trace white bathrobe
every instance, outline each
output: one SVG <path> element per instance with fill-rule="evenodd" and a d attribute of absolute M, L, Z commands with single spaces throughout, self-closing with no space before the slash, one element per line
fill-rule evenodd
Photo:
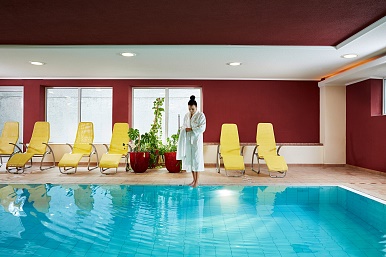
<path fill-rule="evenodd" d="M 203 134 L 206 128 L 206 119 L 204 113 L 198 111 L 190 118 L 191 115 L 189 111 L 185 116 L 183 124 L 180 130 L 180 132 L 177 150 L 177 160 L 182 160 L 182 170 L 186 170 L 188 172 L 194 171 L 197 172 L 204 171 L 203 144 Z M 192 131 L 186 133 L 186 128 L 192 128 Z"/>

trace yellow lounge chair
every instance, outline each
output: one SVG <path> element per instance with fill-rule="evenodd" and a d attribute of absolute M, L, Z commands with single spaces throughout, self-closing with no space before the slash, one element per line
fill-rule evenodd
<path fill-rule="evenodd" d="M 243 154 L 244 145 L 241 149 L 239 139 L 238 129 L 236 124 L 223 124 L 221 129 L 220 142 L 217 149 L 217 160 L 216 165 L 218 173 L 220 173 L 221 158 L 223 160 L 225 171 L 228 177 L 228 170 L 236 170 L 241 171 L 240 177 L 245 173 L 245 168 Z"/>
<path fill-rule="evenodd" d="M 93 123 L 91 122 L 80 122 L 78 126 L 75 142 L 73 147 L 67 143 L 67 144 L 71 149 L 71 153 L 65 153 L 61 159 L 58 164 L 59 169 L 62 174 L 67 174 L 76 173 L 79 163 L 82 157 L 88 157 L 88 164 L 87 169 L 90 171 L 94 169 L 98 168 L 98 154 L 96 149 L 93 143 L 94 136 Z M 97 166 L 90 168 L 91 155 L 96 154 Z M 74 172 L 67 172 L 72 169 L 74 169 Z"/>
<path fill-rule="evenodd" d="M 106 171 L 111 168 L 115 168 L 115 172 L 116 174 L 119 164 L 122 157 L 125 158 L 125 166 L 127 172 L 128 154 L 128 147 L 129 139 L 128 135 L 129 125 L 128 123 L 115 123 L 113 130 L 110 144 L 110 148 L 105 144 L 103 145 L 107 148 L 107 153 L 103 154 L 99 164 L 101 174 L 112 174 L 104 171 Z"/>
<path fill-rule="evenodd" d="M 277 149 L 275 139 L 273 127 L 271 123 L 259 123 L 257 126 L 256 145 L 253 152 L 252 159 L 252 170 L 260 174 L 260 159 L 264 159 L 267 165 L 269 172 L 270 177 L 276 178 L 281 177 L 285 177 L 287 170 L 288 172 L 288 167 L 284 158 L 278 154 L 281 148 L 280 145 Z M 257 172 L 254 168 L 254 157 L 256 156 L 258 164 L 258 169 Z M 276 172 L 282 175 L 274 175 L 270 172 Z"/>
<path fill-rule="evenodd" d="M 55 167 L 55 158 L 52 149 L 48 144 L 50 136 L 50 124 L 47 122 L 36 122 L 33 131 L 30 142 L 28 146 L 22 142 L 26 149 L 26 153 L 17 153 L 12 156 L 7 163 L 6 170 L 11 173 L 18 173 L 21 169 L 23 174 L 26 168 L 32 167 L 32 157 L 42 157 L 40 164 L 40 170 L 44 170 Z M 47 154 L 51 154 L 53 159 L 51 166 L 42 169 L 43 161 Z M 30 166 L 26 167 L 26 163 L 30 160 Z M 17 172 L 13 172 L 14 169 Z"/>
<path fill-rule="evenodd" d="M 0 168 L 3 164 L 2 156 L 3 157 L 11 157 L 15 152 L 15 147 L 19 150 L 16 152 L 22 152 L 22 151 L 19 146 L 16 145 L 17 142 L 19 137 L 19 123 L 17 122 L 5 122 L 1 137 L 0 138 Z"/>

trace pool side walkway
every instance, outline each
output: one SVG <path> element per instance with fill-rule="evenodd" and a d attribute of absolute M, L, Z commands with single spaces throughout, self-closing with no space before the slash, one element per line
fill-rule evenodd
<path fill-rule="evenodd" d="M 205 172 L 201 173 L 200 180 L 200 185 L 294 185 L 298 186 L 319 185 L 339 185 L 346 186 L 386 201 L 386 173 L 376 172 L 346 165 L 340 167 L 317 165 L 290 165 L 286 178 L 269 178 L 266 167 L 263 167 L 261 173 L 257 174 L 248 167 L 245 175 L 240 177 L 226 177 L 224 171 L 219 175 L 214 168 L 206 168 Z M 133 185 L 137 184 L 150 185 L 187 185 L 192 181 L 192 177 L 190 173 L 183 172 L 179 173 L 168 173 L 166 169 L 160 169 L 148 170 L 144 173 L 138 174 L 124 171 L 124 167 L 121 166 L 117 174 L 107 175 L 102 175 L 98 169 L 88 172 L 86 167 L 79 167 L 76 174 L 61 174 L 57 167 L 48 170 L 42 171 L 36 166 L 26 170 L 25 174 L 10 174 L 5 172 L 5 164 L 0 169 L 0 184 L 40 184 L 44 183 L 61 184 L 126 184 Z"/>

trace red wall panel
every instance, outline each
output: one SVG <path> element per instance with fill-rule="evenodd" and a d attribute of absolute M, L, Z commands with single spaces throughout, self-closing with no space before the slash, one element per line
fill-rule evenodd
<path fill-rule="evenodd" d="M 273 123 L 277 142 L 286 143 L 319 143 L 319 89 L 316 82 L 282 81 L 214 81 L 212 82 L 207 82 L 203 85 L 204 103 L 204 111 L 206 115 L 208 124 L 208 128 L 204 138 L 208 142 L 218 142 L 222 123 L 235 123 L 238 125 L 240 138 L 241 142 L 256 142 L 256 127 L 259 122 L 269 122 Z"/>
<path fill-rule="evenodd" d="M 24 113 L 25 121 L 24 128 L 26 141 L 30 138 L 34 122 L 43 119 L 45 115 L 44 105 L 45 101 L 45 87 L 83 87 L 92 86 L 113 87 L 113 122 L 127 122 L 131 123 L 132 87 L 139 87 L 149 86 L 153 87 L 196 86 L 202 87 L 203 99 L 203 110 L 207 118 L 207 129 L 204 135 L 205 142 L 218 142 L 222 123 L 237 123 L 241 142 L 255 142 L 256 126 L 258 122 L 273 122 L 277 142 L 300 143 L 319 143 L 319 89 L 316 81 L 254 81 L 190 80 L 0 80 L 0 85 L 25 85 Z"/>
<path fill-rule="evenodd" d="M 31 137 L 34 125 L 36 121 L 45 121 L 45 88 L 41 84 L 42 80 L 24 80 L 24 97 L 23 130 L 23 140 L 28 143 L 30 138 Z"/>
<path fill-rule="evenodd" d="M 346 92 L 346 111 L 347 121 L 346 125 L 347 141 L 346 145 L 347 157 L 347 164 L 353 165 L 370 169 L 386 172 L 386 160 L 385 156 L 386 148 L 386 137 L 384 136 L 386 129 L 386 116 L 371 116 L 372 103 L 371 99 L 379 99 L 378 97 L 374 97 L 375 90 L 382 86 L 382 80 L 371 79 L 348 86 Z"/>
<path fill-rule="evenodd" d="M 117 122 L 129 122 L 129 125 L 131 125 L 131 115 L 129 115 L 129 109 L 131 109 L 131 100 L 130 101 L 128 100 L 132 98 L 129 94 L 129 90 L 131 95 L 131 88 L 129 87 L 125 84 L 121 82 L 118 82 L 113 84 L 113 116 L 112 118 L 113 124 Z"/>
<path fill-rule="evenodd" d="M 382 80 L 376 80 L 371 82 L 371 115 L 374 116 L 378 116 L 382 115 L 383 103 L 383 99 L 382 95 L 383 91 L 383 85 Z"/>

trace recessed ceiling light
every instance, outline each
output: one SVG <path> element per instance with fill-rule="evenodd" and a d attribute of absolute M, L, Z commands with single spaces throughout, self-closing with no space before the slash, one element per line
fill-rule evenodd
<path fill-rule="evenodd" d="M 30 61 L 30 64 L 39 66 L 44 65 L 47 63 L 36 61 Z"/>
<path fill-rule="evenodd" d="M 228 63 L 227 64 L 227 65 L 234 66 L 239 66 L 243 63 L 239 62 L 230 62 Z"/>
<path fill-rule="evenodd" d="M 348 59 L 353 58 L 355 58 L 359 56 L 356 54 L 347 54 L 343 55 L 340 57 Z"/>
<path fill-rule="evenodd" d="M 125 57 L 132 57 L 137 55 L 134 53 L 127 52 L 123 52 L 119 54 Z"/>

